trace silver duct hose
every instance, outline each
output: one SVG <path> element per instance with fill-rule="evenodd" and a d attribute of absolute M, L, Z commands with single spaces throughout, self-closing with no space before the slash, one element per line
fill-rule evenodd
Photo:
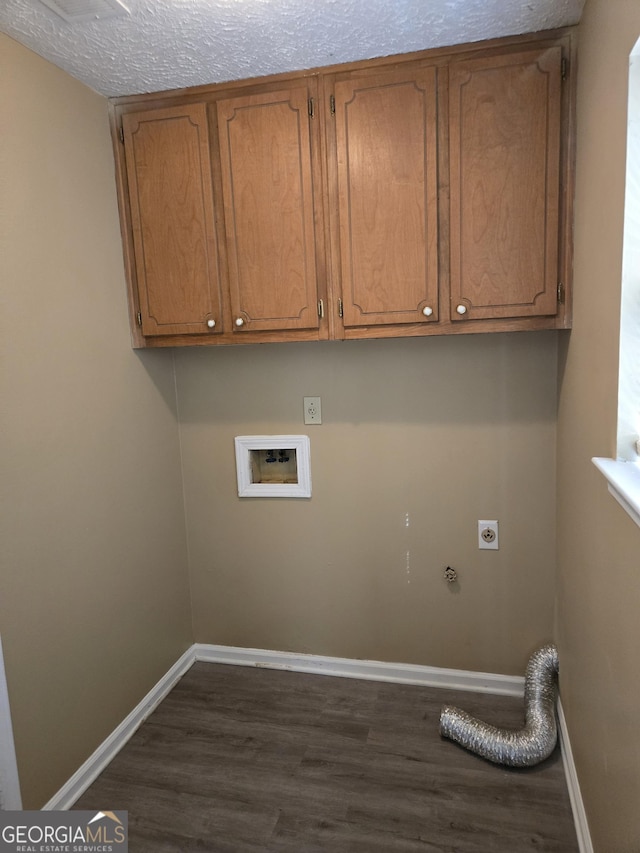
<path fill-rule="evenodd" d="M 478 755 L 495 763 L 518 767 L 532 766 L 546 759 L 554 749 L 557 739 L 557 731 L 555 710 L 557 689 L 558 655 L 556 645 L 548 644 L 533 653 L 528 662 L 525 675 L 525 726 L 520 730 L 501 729 L 483 722 L 456 707 L 446 706 L 442 708 L 440 720 L 440 734 L 456 742 Z"/>

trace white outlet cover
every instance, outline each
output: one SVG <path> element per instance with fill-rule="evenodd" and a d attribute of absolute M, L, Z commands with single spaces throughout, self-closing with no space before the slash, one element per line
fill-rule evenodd
<path fill-rule="evenodd" d="M 484 550 L 499 550 L 499 541 L 498 520 L 478 520 L 478 548 Z M 488 541 L 483 535 L 486 530 L 491 530 L 495 535 L 493 539 Z"/>
<path fill-rule="evenodd" d="M 304 421 L 305 425 L 314 424 L 322 424 L 321 398 L 318 396 L 316 397 L 304 397 Z"/>

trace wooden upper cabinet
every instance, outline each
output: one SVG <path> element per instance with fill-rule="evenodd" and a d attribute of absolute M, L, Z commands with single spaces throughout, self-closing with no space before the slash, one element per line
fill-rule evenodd
<path fill-rule="evenodd" d="M 124 114 L 122 122 L 137 286 L 139 318 L 143 335 L 216 334 L 222 330 L 218 259 L 215 233 L 209 140 L 206 107 L 201 103 Z"/>
<path fill-rule="evenodd" d="M 572 69 L 576 46 L 571 29 L 567 29 L 289 74 L 111 101 L 111 115 L 135 346 L 153 346 L 382 337 L 563 328 L 571 325 L 572 212 L 575 81 Z"/>
<path fill-rule="evenodd" d="M 337 197 L 342 310 L 344 328 L 436 322 L 438 318 L 438 211 L 436 99 L 437 72 L 434 67 L 409 63 L 400 69 L 391 68 L 372 75 L 348 75 L 335 83 L 335 140 L 337 156 Z"/>
<path fill-rule="evenodd" d="M 562 52 L 560 45 L 475 58 L 451 63 L 449 83 L 449 141 L 451 208 L 450 212 L 451 320 L 531 317 L 558 313 L 560 156 L 561 122 Z"/>
<path fill-rule="evenodd" d="M 312 127 L 317 81 L 311 79 L 276 90 L 223 98 L 217 102 L 217 114 L 229 275 L 232 321 L 234 334 L 246 334 L 253 331 L 319 329 L 318 244 L 323 244 L 316 228 L 317 212 L 314 197 L 314 165 L 312 154 L 317 147 L 318 130 Z"/>

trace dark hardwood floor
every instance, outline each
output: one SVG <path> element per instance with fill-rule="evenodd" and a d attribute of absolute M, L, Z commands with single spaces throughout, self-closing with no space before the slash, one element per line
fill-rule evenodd
<path fill-rule="evenodd" d="M 453 703 L 496 725 L 520 728 L 523 718 L 523 700 L 430 688 L 197 662 L 74 806 L 79 809 L 129 810 L 130 853 L 184 853 L 195 850 L 216 853 L 447 853 L 575 853 L 578 849 L 559 749 L 538 767 L 521 770 L 495 766 L 438 736 L 440 705 Z"/>

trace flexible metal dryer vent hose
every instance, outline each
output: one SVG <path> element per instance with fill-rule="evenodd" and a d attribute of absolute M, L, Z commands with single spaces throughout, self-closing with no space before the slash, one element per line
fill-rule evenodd
<path fill-rule="evenodd" d="M 525 726 L 520 730 L 500 729 L 476 719 L 458 708 L 447 706 L 442 707 L 440 719 L 440 734 L 456 742 L 478 755 L 495 763 L 518 767 L 532 766 L 546 759 L 554 749 L 557 739 L 557 729 L 555 711 L 557 688 L 558 654 L 555 645 L 548 644 L 537 650 L 528 661 L 525 677 Z"/>

